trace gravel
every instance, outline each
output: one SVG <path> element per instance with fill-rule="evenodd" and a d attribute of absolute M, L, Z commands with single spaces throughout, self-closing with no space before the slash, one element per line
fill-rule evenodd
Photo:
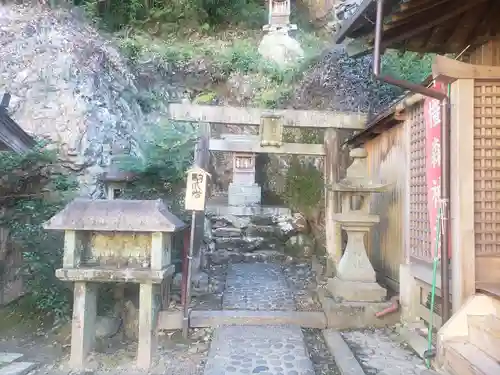
<path fill-rule="evenodd" d="M 289 264 L 283 265 L 283 270 L 293 292 L 297 311 L 322 311 L 321 305 L 315 297 L 315 293 L 316 285 L 314 272 L 311 269 L 310 265 L 305 263 L 298 263 L 294 264 Z"/>

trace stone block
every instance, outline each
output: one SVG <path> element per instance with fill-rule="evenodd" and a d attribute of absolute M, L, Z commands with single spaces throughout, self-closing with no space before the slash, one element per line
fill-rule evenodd
<path fill-rule="evenodd" d="M 224 216 L 228 215 L 240 218 L 242 216 L 245 220 L 251 217 L 252 223 L 265 225 L 265 222 L 258 222 L 253 219 L 257 217 L 262 218 L 267 217 L 266 222 L 268 221 L 272 223 L 272 216 L 285 215 L 291 215 L 289 208 L 283 207 L 274 207 L 254 205 L 255 206 L 235 206 L 216 204 L 209 202 L 207 203 L 206 212 L 207 215 Z"/>
<path fill-rule="evenodd" d="M 240 185 L 231 183 L 228 188 L 228 202 L 229 206 L 248 206 L 259 205 L 261 202 L 261 188 L 258 184 L 246 185 Z"/>
<path fill-rule="evenodd" d="M 32 362 L 13 362 L 6 366 L 0 368 L 0 373 L 3 375 L 25 375 L 29 373 L 34 370 L 37 366 L 37 364 Z"/>
<path fill-rule="evenodd" d="M 327 327 L 340 330 L 345 329 L 359 329 L 373 327 L 380 327 L 391 326 L 399 322 L 400 316 L 399 312 L 392 313 L 380 318 L 375 317 L 376 313 L 392 306 L 391 302 L 339 302 L 323 293 L 318 293 L 319 298 L 325 314 L 327 318 Z"/>
<path fill-rule="evenodd" d="M 238 228 L 225 227 L 221 227 L 213 230 L 213 235 L 216 237 L 240 237 L 242 233 L 242 230 Z"/>
<path fill-rule="evenodd" d="M 20 353 L 4 352 L 0 352 L 0 364 L 10 363 L 24 356 Z"/>
<path fill-rule="evenodd" d="M 183 317 L 183 311 L 177 310 L 164 310 L 160 312 L 158 318 L 158 330 L 175 330 L 182 329 Z"/>
<path fill-rule="evenodd" d="M 230 325 L 245 325 L 249 326 L 268 325 L 294 325 L 306 328 L 311 328 L 324 329 L 326 326 L 326 318 L 323 312 L 295 311 L 266 311 L 244 310 L 222 310 L 216 311 L 213 310 L 209 311 L 192 311 L 190 317 L 190 327 L 216 327 Z"/>
<path fill-rule="evenodd" d="M 245 232 L 247 236 L 254 237 L 263 237 L 267 238 L 272 237 L 277 237 L 279 236 L 278 229 L 273 225 L 250 225 L 246 228 Z"/>
<path fill-rule="evenodd" d="M 346 281 L 335 277 L 335 278 L 328 278 L 327 289 L 335 299 L 344 301 L 363 302 L 383 302 L 386 298 L 387 294 L 387 290 L 383 288 L 377 283 L 373 283 L 354 281 Z"/>
<path fill-rule="evenodd" d="M 334 357 L 336 365 L 339 369 L 341 374 L 346 375 L 365 375 L 365 373 L 355 356 L 339 332 L 333 329 L 323 330 L 323 336 L 330 353 Z"/>

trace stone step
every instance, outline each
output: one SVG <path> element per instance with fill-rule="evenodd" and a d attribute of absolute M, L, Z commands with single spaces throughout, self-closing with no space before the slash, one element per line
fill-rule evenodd
<path fill-rule="evenodd" d="M 0 352 L 0 366 L 9 363 L 13 362 L 23 357 L 23 354 L 19 353 L 5 352 Z"/>
<path fill-rule="evenodd" d="M 25 375 L 37 368 L 39 366 L 35 363 L 31 362 L 13 362 L 5 366 L 0 365 L 0 374 L 5 375 Z"/>
<path fill-rule="evenodd" d="M 303 328 L 311 328 L 322 329 L 326 328 L 326 318 L 323 312 L 317 311 L 282 311 L 228 310 L 195 310 L 190 312 L 189 322 L 191 328 L 200 328 L 226 326 L 236 325 L 241 326 L 283 325 L 288 325 L 299 326 Z M 182 311 L 160 311 L 158 321 L 158 330 L 172 330 L 182 328 Z"/>
<path fill-rule="evenodd" d="M 280 262 L 286 260 L 287 256 L 281 252 L 276 250 L 257 250 L 253 252 L 242 253 L 237 251 L 229 251 L 222 249 L 208 255 L 209 262 L 214 265 L 220 265 L 230 263 L 247 263 L 270 262 Z"/>
<path fill-rule="evenodd" d="M 478 348 L 466 341 L 453 341 L 445 344 L 445 351 L 444 368 L 452 375 L 496 375 L 500 374 L 500 364 Z"/>
<path fill-rule="evenodd" d="M 341 374 L 344 375 L 365 375 L 364 371 L 340 333 L 336 330 L 332 329 L 327 329 L 323 331 L 325 342 L 330 352 L 333 356 Z"/>
<path fill-rule="evenodd" d="M 38 365 L 32 362 L 23 362 L 18 360 L 22 358 L 23 354 L 19 353 L 9 352 L 0 352 L 0 375 L 25 375 L 36 368 Z"/>

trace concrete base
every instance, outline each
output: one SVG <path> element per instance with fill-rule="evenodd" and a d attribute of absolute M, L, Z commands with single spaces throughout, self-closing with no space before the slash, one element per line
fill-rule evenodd
<path fill-rule="evenodd" d="M 327 319 L 327 327 L 337 329 L 358 329 L 372 327 L 380 327 L 391 326 L 399 322 L 401 315 L 397 312 L 389 314 L 381 318 L 377 318 L 375 314 L 380 311 L 392 306 L 392 302 L 338 302 L 331 297 L 327 296 L 325 291 L 319 290 L 318 295 Z"/>
<path fill-rule="evenodd" d="M 249 206 L 260 205 L 261 201 L 261 188 L 258 184 L 246 185 L 242 185 L 230 183 L 228 189 L 228 204 L 231 206 Z"/>
<path fill-rule="evenodd" d="M 328 279 L 327 289 L 336 300 L 359 302 L 384 302 L 387 296 L 387 290 L 383 288 L 377 283 L 354 281 L 345 281 L 336 277 Z"/>

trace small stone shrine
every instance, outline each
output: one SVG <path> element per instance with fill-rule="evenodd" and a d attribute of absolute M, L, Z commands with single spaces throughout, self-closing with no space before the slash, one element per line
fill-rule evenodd
<path fill-rule="evenodd" d="M 171 262 L 172 238 L 174 233 L 184 229 L 185 223 L 172 214 L 161 200 L 101 200 L 75 199 L 60 212 L 45 223 L 44 228 L 50 230 L 61 230 L 65 232 L 64 247 L 63 268 L 56 270 L 56 276 L 61 280 L 74 282 L 74 297 L 70 360 L 72 368 L 79 369 L 84 368 L 86 357 L 92 349 L 95 337 L 95 329 L 98 282 L 139 283 L 139 337 L 137 361 L 138 367 L 146 369 L 150 367 L 152 355 L 156 349 L 156 317 L 161 304 L 160 285 L 170 280 L 174 272 L 174 266 Z"/>
<path fill-rule="evenodd" d="M 251 206 L 260 205 L 261 201 L 261 187 L 255 181 L 255 164 L 256 154 L 249 152 L 243 152 L 233 151 L 233 176 L 232 181 L 229 185 L 228 190 L 228 204 L 231 206 Z M 233 145 L 233 149 L 244 148 L 250 148 L 254 145 L 259 143 L 259 136 L 249 135 L 223 134 L 222 138 Z"/>
<path fill-rule="evenodd" d="M 291 0 L 269 0 L 269 9 L 268 24 L 262 28 L 266 33 L 261 42 L 259 48 L 259 53 L 267 59 L 272 60 L 281 65 L 287 64 L 303 57 L 304 53 L 299 42 L 289 35 L 289 30 L 296 30 L 298 27 L 290 22 L 291 6 Z"/>
<path fill-rule="evenodd" d="M 137 176 L 133 173 L 122 169 L 123 162 L 130 159 L 130 155 L 126 154 L 117 154 L 113 153 L 110 157 L 109 163 L 99 178 L 99 179 L 105 186 L 106 199 L 116 199 L 120 198 L 124 191 L 127 184 L 134 180 Z"/>
<path fill-rule="evenodd" d="M 336 276 L 328 279 L 327 288 L 328 296 L 323 299 L 322 303 L 329 322 L 329 327 L 336 328 L 354 328 L 387 323 L 382 320 L 377 321 L 374 314 L 390 305 L 386 301 L 387 291 L 377 283 L 375 271 L 367 255 L 364 240 L 365 236 L 375 224 L 379 222 L 379 217 L 369 213 L 371 194 L 380 193 L 386 190 L 387 185 L 373 183 L 368 179 L 366 161 L 367 153 L 362 147 L 350 151 L 353 161 L 347 170 L 345 178 L 331 188 L 340 195 L 341 213 L 335 214 L 334 220 L 340 223 L 342 229 L 346 232 L 348 240 L 342 258 L 337 265 Z M 348 315 L 344 315 L 348 311 L 352 311 Z"/>

